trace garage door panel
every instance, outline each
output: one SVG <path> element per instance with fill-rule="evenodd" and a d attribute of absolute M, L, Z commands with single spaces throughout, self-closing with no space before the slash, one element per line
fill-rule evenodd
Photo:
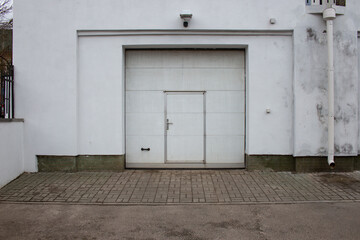
<path fill-rule="evenodd" d="M 208 136 L 206 143 L 206 159 L 207 163 L 236 163 L 244 161 L 244 136 Z"/>
<path fill-rule="evenodd" d="M 126 127 L 127 125 L 126 133 L 128 136 L 135 135 L 140 136 L 159 135 L 163 135 L 164 131 L 164 114 L 162 113 L 127 113 L 126 116 Z"/>
<path fill-rule="evenodd" d="M 244 113 L 207 113 L 206 116 L 206 131 L 207 135 L 240 135 L 244 136 Z"/>
<path fill-rule="evenodd" d="M 207 79 L 204 83 L 206 90 L 212 90 L 217 91 L 226 90 L 230 91 L 237 90 L 245 90 L 244 87 L 244 71 L 241 69 L 227 69 L 216 73 L 214 73 L 213 77 Z"/>
<path fill-rule="evenodd" d="M 199 78 L 196 78 L 192 76 L 190 77 L 185 75 L 185 71 L 187 70 L 183 70 L 182 75 L 182 79 L 178 81 L 175 81 L 173 80 L 171 85 L 168 84 L 167 87 L 168 90 L 183 91 L 203 91 L 205 88 L 203 79 Z"/>
<path fill-rule="evenodd" d="M 216 51 L 208 50 L 210 51 L 202 50 L 204 51 L 184 51 L 184 58 L 183 67 L 188 68 L 244 68 L 244 55 L 242 51 Z"/>
<path fill-rule="evenodd" d="M 245 111 L 245 92 L 243 91 L 208 91 L 206 94 L 206 111 L 209 113 L 219 113 L 223 112 L 228 113 L 244 113 Z"/>
<path fill-rule="evenodd" d="M 191 90 L 219 90 L 217 91 L 224 90 L 244 90 L 244 80 L 241 76 L 244 70 L 240 69 L 212 69 L 208 68 L 202 69 L 195 68 L 197 69 L 183 69 L 183 77 L 182 81 L 184 82 L 184 86 L 188 87 Z"/>
<path fill-rule="evenodd" d="M 126 76 L 127 79 L 126 84 L 126 90 L 165 90 L 169 88 L 175 89 L 179 86 L 181 86 L 182 80 L 182 69 L 147 69 L 142 68 L 138 69 L 126 69 Z"/>
<path fill-rule="evenodd" d="M 145 50 L 139 51 L 133 50 L 126 52 L 126 67 L 129 68 L 181 68 L 183 64 L 183 55 L 182 51 L 168 51 L 164 50 L 160 51 L 149 50 Z"/>
<path fill-rule="evenodd" d="M 222 90 L 244 90 L 244 69 L 146 69 L 140 68 L 142 69 L 126 69 L 126 79 L 127 77 L 126 86 L 127 90 L 180 90 L 185 91 Z"/>
<path fill-rule="evenodd" d="M 139 51 L 134 50 L 130 51 L 127 51 L 126 66 L 129 68 L 137 68 L 141 67 L 152 68 L 164 67 L 162 68 L 172 67 L 183 68 L 181 67 L 190 68 L 204 67 L 215 68 L 244 68 L 244 63 L 245 59 L 243 51 L 224 51 L 202 50 L 196 51 L 188 50 L 190 51 L 178 50 L 163 50 L 159 51 L 155 50 L 145 50 Z"/>
<path fill-rule="evenodd" d="M 164 163 L 164 136 L 127 136 L 126 141 L 126 150 L 127 148 L 126 161 L 134 163 Z M 150 148 L 150 151 L 142 151 L 141 148 Z"/>
<path fill-rule="evenodd" d="M 126 112 L 129 113 L 163 113 L 164 109 L 164 99 L 163 92 L 161 91 L 128 91 L 126 94 L 126 101 L 127 103 L 126 108 Z"/>

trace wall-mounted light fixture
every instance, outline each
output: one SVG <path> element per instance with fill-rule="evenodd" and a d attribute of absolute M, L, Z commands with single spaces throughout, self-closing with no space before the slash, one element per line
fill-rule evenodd
<path fill-rule="evenodd" d="M 269 24 L 276 24 L 276 19 L 274 18 L 270 18 L 269 22 L 271 23 Z"/>
<path fill-rule="evenodd" d="M 190 10 L 184 10 L 180 13 L 180 17 L 183 21 L 183 25 L 184 27 L 188 27 L 189 21 L 191 20 L 192 16 L 192 14 Z"/>

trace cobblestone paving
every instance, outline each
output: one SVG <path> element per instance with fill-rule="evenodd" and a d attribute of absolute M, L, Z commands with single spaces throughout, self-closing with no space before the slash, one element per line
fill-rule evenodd
<path fill-rule="evenodd" d="M 360 172 L 344 173 L 318 173 L 304 174 L 280 173 L 265 171 L 249 172 L 245 170 L 127 170 L 119 173 L 103 172 L 55 173 L 38 173 L 24 174 L 4 187 L 0 191 L 0 202 L 57 202 L 80 203 L 113 203 L 117 204 L 178 203 L 244 203 L 267 202 L 295 202 L 318 201 L 360 201 Z"/>

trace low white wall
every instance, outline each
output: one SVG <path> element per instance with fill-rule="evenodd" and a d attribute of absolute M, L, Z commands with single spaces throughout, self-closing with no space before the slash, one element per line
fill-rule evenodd
<path fill-rule="evenodd" d="M 23 152 L 23 121 L 19 120 L 0 120 L 0 182 L 0 188 L 2 187 L 18 176 L 24 171 Z"/>

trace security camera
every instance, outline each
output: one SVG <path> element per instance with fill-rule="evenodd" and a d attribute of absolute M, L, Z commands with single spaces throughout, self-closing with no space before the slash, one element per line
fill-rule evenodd
<path fill-rule="evenodd" d="M 183 25 L 184 27 L 188 27 L 189 21 L 190 21 L 192 17 L 192 13 L 188 10 L 184 10 L 181 14 L 180 12 L 180 17 L 183 21 Z"/>

